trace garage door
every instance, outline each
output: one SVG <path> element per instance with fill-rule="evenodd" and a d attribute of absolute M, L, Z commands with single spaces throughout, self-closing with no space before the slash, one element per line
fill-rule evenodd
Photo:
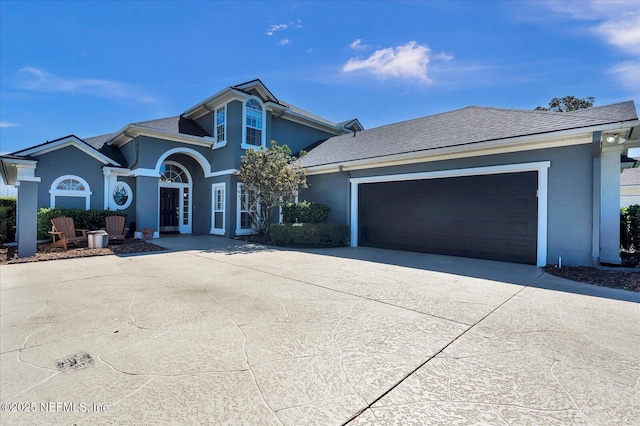
<path fill-rule="evenodd" d="M 358 225 L 358 245 L 365 246 L 478 258 L 530 264 L 536 264 L 537 248 L 537 172 L 516 173 L 421 180 L 359 184 Z"/>

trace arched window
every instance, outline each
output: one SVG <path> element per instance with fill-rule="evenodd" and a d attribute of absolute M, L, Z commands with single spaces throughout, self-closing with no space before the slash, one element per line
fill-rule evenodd
<path fill-rule="evenodd" d="M 245 121 L 243 129 L 243 148 L 265 146 L 265 134 L 264 130 L 265 112 L 260 102 L 255 98 L 249 98 L 244 105 L 244 113 Z"/>
<path fill-rule="evenodd" d="M 56 205 L 63 208 L 80 208 L 84 207 L 87 211 L 90 207 L 90 197 L 92 193 L 88 183 L 83 179 L 74 175 L 64 175 L 54 180 L 49 191 L 50 195 L 50 207 L 55 209 Z M 84 201 L 79 199 L 84 197 Z"/>
<path fill-rule="evenodd" d="M 161 166 L 160 171 L 160 181 L 168 183 L 189 183 L 189 178 L 187 172 L 179 166 L 173 163 L 166 162 Z"/>

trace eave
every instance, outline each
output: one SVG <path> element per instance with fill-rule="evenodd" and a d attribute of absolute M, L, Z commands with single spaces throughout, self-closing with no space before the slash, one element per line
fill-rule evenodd
<path fill-rule="evenodd" d="M 121 147 L 133 139 L 139 136 L 146 136 L 166 140 L 185 143 L 187 144 L 212 148 L 215 143 L 215 139 L 211 137 L 202 137 L 176 133 L 168 132 L 136 125 L 128 125 L 116 133 L 117 134 L 106 143 L 117 147 Z"/>
<path fill-rule="evenodd" d="M 403 165 L 446 160 L 535 150 L 592 143 L 592 133 L 598 131 L 629 130 L 634 127 L 640 125 L 640 120 L 629 121 L 554 132 L 542 135 L 529 135 L 449 147 L 430 149 L 377 157 L 332 163 L 307 167 L 305 168 L 307 175 L 313 175 L 374 168 Z"/>

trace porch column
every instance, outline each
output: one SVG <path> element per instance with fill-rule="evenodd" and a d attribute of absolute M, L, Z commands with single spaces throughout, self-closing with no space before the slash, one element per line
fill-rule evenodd
<path fill-rule="evenodd" d="M 136 208 L 136 227 L 135 238 L 142 238 L 142 229 L 154 229 L 154 238 L 159 238 L 159 177 L 136 176 L 136 189 L 134 197 Z"/>
<path fill-rule="evenodd" d="M 622 145 L 604 146 L 601 154 L 600 197 L 600 263 L 616 264 L 617 265 L 621 264 L 620 251 L 620 160 L 623 149 Z"/>
<path fill-rule="evenodd" d="M 16 185 L 18 189 L 17 194 L 16 223 L 16 234 L 18 253 L 18 258 L 36 256 L 37 242 L 37 197 L 38 181 L 17 181 Z"/>

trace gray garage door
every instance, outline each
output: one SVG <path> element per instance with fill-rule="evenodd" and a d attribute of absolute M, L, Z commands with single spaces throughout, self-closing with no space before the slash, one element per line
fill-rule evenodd
<path fill-rule="evenodd" d="M 365 246 L 478 258 L 530 264 L 536 264 L 537 242 L 537 172 L 518 173 L 378 183 L 359 184 L 358 235 L 359 245 Z"/>

